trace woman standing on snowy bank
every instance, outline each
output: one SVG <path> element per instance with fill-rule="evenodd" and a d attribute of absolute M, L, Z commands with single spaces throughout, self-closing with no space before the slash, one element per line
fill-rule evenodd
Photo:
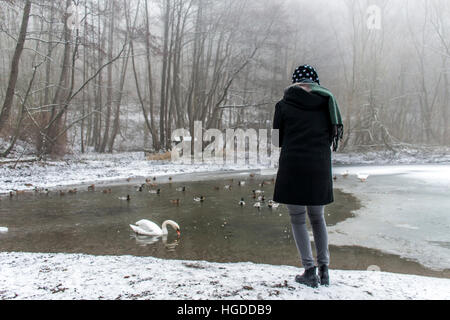
<path fill-rule="evenodd" d="M 326 89 L 320 86 L 319 78 L 314 68 L 308 65 L 304 65 L 297 68 L 293 76 L 293 84 L 285 90 L 284 97 L 276 106 L 274 121 L 274 129 L 279 129 L 279 144 L 281 151 L 279 166 L 274 195 L 274 201 L 286 204 L 290 214 L 293 233 L 305 270 L 305 274 L 296 276 L 296 281 L 315 288 L 320 284 L 329 286 L 329 276 L 328 272 L 329 260 L 328 237 L 324 215 L 325 206 L 334 202 L 331 154 L 331 145 L 336 152 L 339 142 L 343 136 L 343 124 L 337 103 L 332 93 Z M 309 234 L 306 227 L 306 213 L 309 216 L 313 230 L 319 270 L 318 276 L 313 256 Z"/>

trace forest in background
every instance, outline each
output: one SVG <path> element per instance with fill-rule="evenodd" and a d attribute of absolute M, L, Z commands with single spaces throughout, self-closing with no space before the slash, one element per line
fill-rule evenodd
<path fill-rule="evenodd" d="M 168 150 L 171 146 L 171 132 L 179 127 L 193 130 L 195 121 L 202 121 L 205 128 L 271 128 L 274 106 L 290 83 L 292 72 L 300 63 L 316 66 L 323 85 L 336 93 L 344 118 L 345 134 L 341 150 L 360 148 L 392 148 L 405 144 L 450 145 L 449 111 L 450 103 L 449 77 L 450 67 L 450 4 L 448 0 L 209 0 L 40 0 L 0 0 L 0 157 L 7 157 L 18 143 L 25 141 L 37 156 L 63 155 L 76 149 L 80 152 L 93 151 L 101 153 L 138 149 L 158 151 Z M 381 29 L 367 28 L 367 8 L 374 4 L 380 9 Z"/>

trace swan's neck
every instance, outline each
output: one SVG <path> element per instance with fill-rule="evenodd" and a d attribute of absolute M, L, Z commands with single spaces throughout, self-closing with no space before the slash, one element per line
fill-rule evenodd
<path fill-rule="evenodd" d="M 165 221 L 162 226 L 162 229 L 163 235 L 168 235 L 167 225 L 170 223 L 167 221 Z"/>

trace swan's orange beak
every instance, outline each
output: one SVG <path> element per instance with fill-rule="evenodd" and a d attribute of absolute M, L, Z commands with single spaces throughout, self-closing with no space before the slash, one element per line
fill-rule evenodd
<path fill-rule="evenodd" d="M 176 230 L 176 232 L 179 238 L 181 235 L 181 234 L 180 230 Z"/>

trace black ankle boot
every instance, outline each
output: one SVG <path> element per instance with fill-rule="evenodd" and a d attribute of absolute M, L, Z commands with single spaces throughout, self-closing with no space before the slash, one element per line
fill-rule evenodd
<path fill-rule="evenodd" d="M 305 271 L 303 275 L 297 275 L 295 279 L 295 281 L 299 283 L 313 288 L 317 288 L 319 284 L 319 278 L 316 273 L 317 267 L 313 267 L 306 270 Z"/>
<path fill-rule="evenodd" d="M 325 286 L 329 286 L 329 271 L 328 266 L 324 265 L 323 265 L 319 267 L 319 272 L 320 284 Z"/>

